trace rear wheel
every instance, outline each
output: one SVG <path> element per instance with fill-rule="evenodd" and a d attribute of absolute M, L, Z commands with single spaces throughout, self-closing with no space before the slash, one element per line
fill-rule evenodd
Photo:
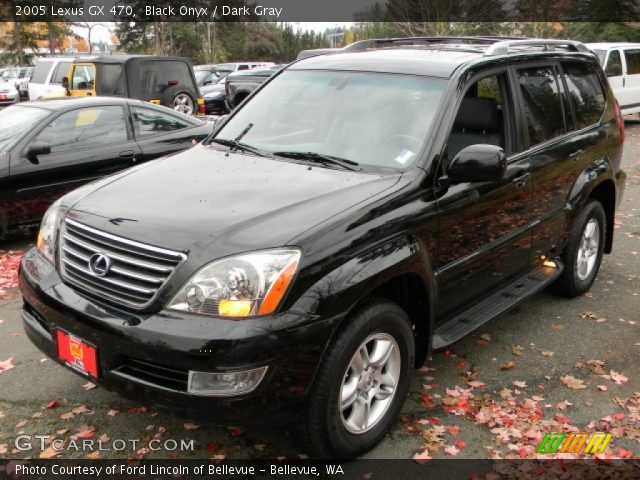
<path fill-rule="evenodd" d="M 556 284 L 556 289 L 561 293 L 571 298 L 582 294 L 589 290 L 593 283 L 599 270 L 603 254 L 606 229 L 606 216 L 602 205 L 597 201 L 593 200 L 588 203 L 576 219 L 569 243 L 565 249 L 562 257 L 565 264 L 565 269 Z"/>
<path fill-rule="evenodd" d="M 336 337 L 326 354 L 311 390 L 305 411 L 297 422 L 303 439 L 314 453 L 325 458 L 351 458 L 369 450 L 383 438 L 399 413 L 407 392 L 415 358 L 413 334 L 406 314 L 400 307 L 386 300 L 375 299 L 362 306 L 347 320 L 348 324 Z"/>
<path fill-rule="evenodd" d="M 176 94 L 173 100 L 172 104 L 172 108 L 177 111 L 188 115 L 192 115 L 195 111 L 194 102 L 190 95 L 185 92 L 181 92 Z"/>

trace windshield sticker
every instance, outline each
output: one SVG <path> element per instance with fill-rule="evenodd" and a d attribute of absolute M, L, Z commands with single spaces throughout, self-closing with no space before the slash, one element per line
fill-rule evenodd
<path fill-rule="evenodd" d="M 402 149 L 402 150 L 398 156 L 394 159 L 397 163 L 399 163 L 403 165 L 407 163 L 411 160 L 412 160 L 415 155 L 415 153 L 411 151 L 406 149 Z"/>

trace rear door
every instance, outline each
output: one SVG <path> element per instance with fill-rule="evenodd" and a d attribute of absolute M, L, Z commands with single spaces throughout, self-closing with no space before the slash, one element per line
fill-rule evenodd
<path fill-rule="evenodd" d="M 82 108 L 65 112 L 47 121 L 45 125 L 25 142 L 25 146 L 12 155 L 11 166 L 12 185 L 16 188 L 14 194 L 17 201 L 29 203 L 35 206 L 32 210 L 33 220 L 40 218 L 48 205 L 67 192 L 88 182 L 116 172 L 132 165 L 134 156 L 140 154 L 140 150 L 134 139 L 127 122 L 124 107 L 117 105 L 108 105 Z M 33 142 L 47 143 L 51 149 L 51 154 L 38 156 L 38 164 L 31 163 L 24 154 L 26 147 Z"/>
<path fill-rule="evenodd" d="M 206 123 L 195 119 L 187 119 L 180 115 L 175 115 L 163 109 L 151 107 L 143 107 L 130 105 L 131 117 L 136 140 L 141 149 L 139 160 L 144 161 L 177 152 L 191 147 L 195 142 L 199 142 L 211 131 L 205 127 Z"/>

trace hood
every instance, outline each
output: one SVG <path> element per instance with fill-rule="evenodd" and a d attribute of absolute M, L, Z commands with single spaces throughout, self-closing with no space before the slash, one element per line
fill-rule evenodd
<path fill-rule="evenodd" d="M 113 181 L 98 182 L 73 204 L 68 216 L 95 228 L 127 238 L 179 251 L 201 254 L 208 258 L 217 258 L 228 254 L 286 245 L 293 238 L 335 215 L 388 189 L 398 182 L 399 176 L 347 171 L 222 151 L 200 144 L 187 151 L 151 162 L 114 177 Z"/>
<path fill-rule="evenodd" d="M 215 84 L 204 86 L 199 87 L 200 94 L 203 96 L 210 93 L 219 92 L 224 93 L 225 89 L 225 87 L 224 83 L 217 83 L 219 84 Z"/>

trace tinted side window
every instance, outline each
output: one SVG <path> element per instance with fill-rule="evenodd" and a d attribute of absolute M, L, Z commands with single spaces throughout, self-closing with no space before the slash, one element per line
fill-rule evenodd
<path fill-rule="evenodd" d="M 173 115 L 146 108 L 132 107 L 131 109 L 133 117 L 134 129 L 137 137 L 139 138 L 166 132 L 182 129 L 193 125 L 184 120 Z"/>
<path fill-rule="evenodd" d="M 599 121 L 605 109 L 606 104 L 605 100 L 605 96 L 594 65 L 581 63 L 572 63 L 562 63 L 568 93 L 574 110 L 575 116 L 576 128 L 579 129 L 592 125 Z"/>
<path fill-rule="evenodd" d="M 193 85 L 189 66 L 185 62 L 172 60 L 165 61 L 160 59 L 159 61 L 146 61 L 140 62 L 140 82 L 142 86 L 142 91 L 152 95 L 161 95 L 170 81 L 177 81 L 180 85 L 188 87 Z"/>
<path fill-rule="evenodd" d="M 125 93 L 124 82 L 122 65 L 116 64 L 114 65 L 106 64 L 101 66 L 101 75 L 99 88 L 102 95 L 124 95 Z"/>
<path fill-rule="evenodd" d="M 521 69 L 517 72 L 520 88 L 524 102 L 524 109 L 529 136 L 529 145 L 533 146 L 565 133 L 565 124 L 561 97 L 557 79 L 552 68 L 545 66 Z"/>
<path fill-rule="evenodd" d="M 61 84 L 63 77 L 67 76 L 68 72 L 71 62 L 66 61 L 64 62 L 59 62 L 55 72 L 50 82 L 50 83 L 55 84 Z"/>
<path fill-rule="evenodd" d="M 620 53 L 618 50 L 611 50 L 608 57 L 606 66 L 605 70 L 610 77 L 622 75 L 622 65 Z"/>
<path fill-rule="evenodd" d="M 640 50 L 625 50 L 624 52 L 627 65 L 627 74 L 631 75 L 640 73 Z"/>
<path fill-rule="evenodd" d="M 36 64 L 34 68 L 33 74 L 30 82 L 37 83 L 41 83 L 39 84 L 45 83 L 48 75 L 53 63 L 52 61 L 43 60 L 39 60 Z"/>
<path fill-rule="evenodd" d="M 34 141 L 45 142 L 51 146 L 51 153 L 59 153 L 86 148 L 102 146 L 127 141 L 127 133 L 123 108 L 116 106 L 105 106 L 103 107 L 94 107 L 75 110 L 65 113 L 52 120 L 38 135 Z"/>

